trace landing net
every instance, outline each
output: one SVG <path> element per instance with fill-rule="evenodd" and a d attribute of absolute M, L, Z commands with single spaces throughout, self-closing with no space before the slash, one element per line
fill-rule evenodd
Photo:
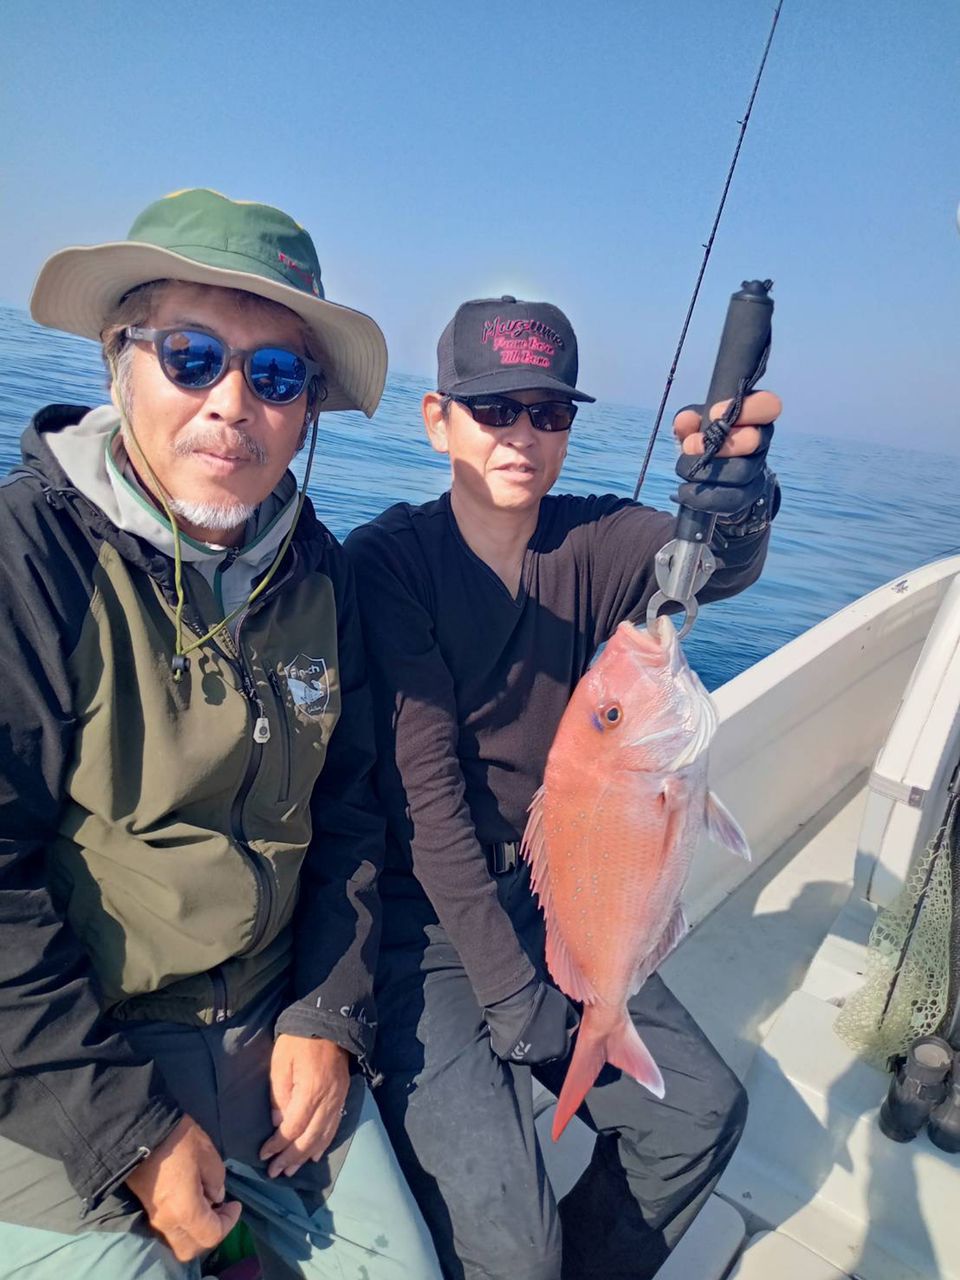
<path fill-rule="evenodd" d="M 949 820 L 916 865 L 897 900 L 879 913 L 869 936 L 865 985 L 846 1001 L 834 1025 L 841 1039 L 868 1061 L 885 1070 L 890 1057 L 903 1053 L 917 1037 L 938 1031 L 947 1009 L 951 970 L 952 894 L 951 848 L 956 834 L 956 820 Z"/>

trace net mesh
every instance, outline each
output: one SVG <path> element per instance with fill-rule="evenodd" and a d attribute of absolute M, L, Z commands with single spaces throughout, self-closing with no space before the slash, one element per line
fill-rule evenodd
<path fill-rule="evenodd" d="M 891 906 L 880 911 L 869 936 L 864 986 L 844 1003 L 834 1027 L 843 1041 L 869 1061 L 885 1070 L 889 1057 L 903 1053 L 917 1037 L 936 1032 L 944 1016 L 948 998 L 952 923 L 951 858 L 943 840 L 934 840 L 917 863 L 901 893 Z M 924 897 L 886 1013 L 884 1007 L 920 898 Z"/>

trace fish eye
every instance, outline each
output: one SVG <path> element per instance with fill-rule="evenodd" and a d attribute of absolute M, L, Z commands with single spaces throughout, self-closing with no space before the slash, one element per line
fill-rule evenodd
<path fill-rule="evenodd" d="M 623 714 L 621 706 L 617 703 L 611 703 L 603 710 L 602 715 L 605 725 L 614 726 L 621 722 Z"/>

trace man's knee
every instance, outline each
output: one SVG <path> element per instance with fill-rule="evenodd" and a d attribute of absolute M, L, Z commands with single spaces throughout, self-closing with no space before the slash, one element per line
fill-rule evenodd
<path fill-rule="evenodd" d="M 599 1158 L 605 1154 L 611 1170 L 621 1163 L 629 1177 L 647 1178 L 651 1173 L 658 1178 L 672 1176 L 708 1181 L 720 1173 L 736 1148 L 745 1127 L 748 1108 L 747 1094 L 738 1078 L 718 1056 L 709 1071 L 701 1073 L 694 1087 L 683 1088 L 675 1074 L 669 1081 L 665 1102 L 642 1110 L 642 1124 L 626 1122 L 619 1130 L 619 1141 L 608 1148 L 598 1142 L 592 1164 L 605 1163 Z"/>
<path fill-rule="evenodd" d="M 742 1135 L 746 1122 L 749 1104 L 747 1092 L 738 1077 L 724 1064 L 722 1073 L 718 1073 L 715 1090 L 715 1101 L 707 1118 L 713 1137 L 711 1144 L 720 1158 L 725 1159 L 731 1156 Z"/>

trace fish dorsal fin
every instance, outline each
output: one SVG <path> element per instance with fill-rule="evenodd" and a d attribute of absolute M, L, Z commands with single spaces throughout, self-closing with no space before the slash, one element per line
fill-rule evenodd
<path fill-rule="evenodd" d="M 651 973 L 655 972 L 688 932 L 689 926 L 681 903 L 677 903 L 665 930 L 650 953 L 643 959 L 638 967 L 631 993 L 638 991 Z"/>
<path fill-rule="evenodd" d="M 544 818 L 544 799 L 545 789 L 542 784 L 534 794 L 528 809 L 528 819 L 521 842 L 520 854 L 529 863 L 531 870 L 531 886 L 537 894 L 546 915 L 552 907 L 552 896 L 546 856 L 545 840 L 543 824 Z"/>
<path fill-rule="evenodd" d="M 751 854 L 747 838 L 738 823 L 713 792 L 708 791 L 705 800 L 704 820 L 708 833 L 715 842 L 747 861 L 751 861 Z"/>
<path fill-rule="evenodd" d="M 544 831 L 544 787 L 540 786 L 530 804 L 527 825 L 522 839 L 520 852 L 531 867 L 531 887 L 538 897 L 546 922 L 546 959 L 551 974 L 558 986 L 570 997 L 587 1004 L 596 1003 L 598 997 L 592 985 L 574 962 L 559 929 L 554 904 Z"/>

